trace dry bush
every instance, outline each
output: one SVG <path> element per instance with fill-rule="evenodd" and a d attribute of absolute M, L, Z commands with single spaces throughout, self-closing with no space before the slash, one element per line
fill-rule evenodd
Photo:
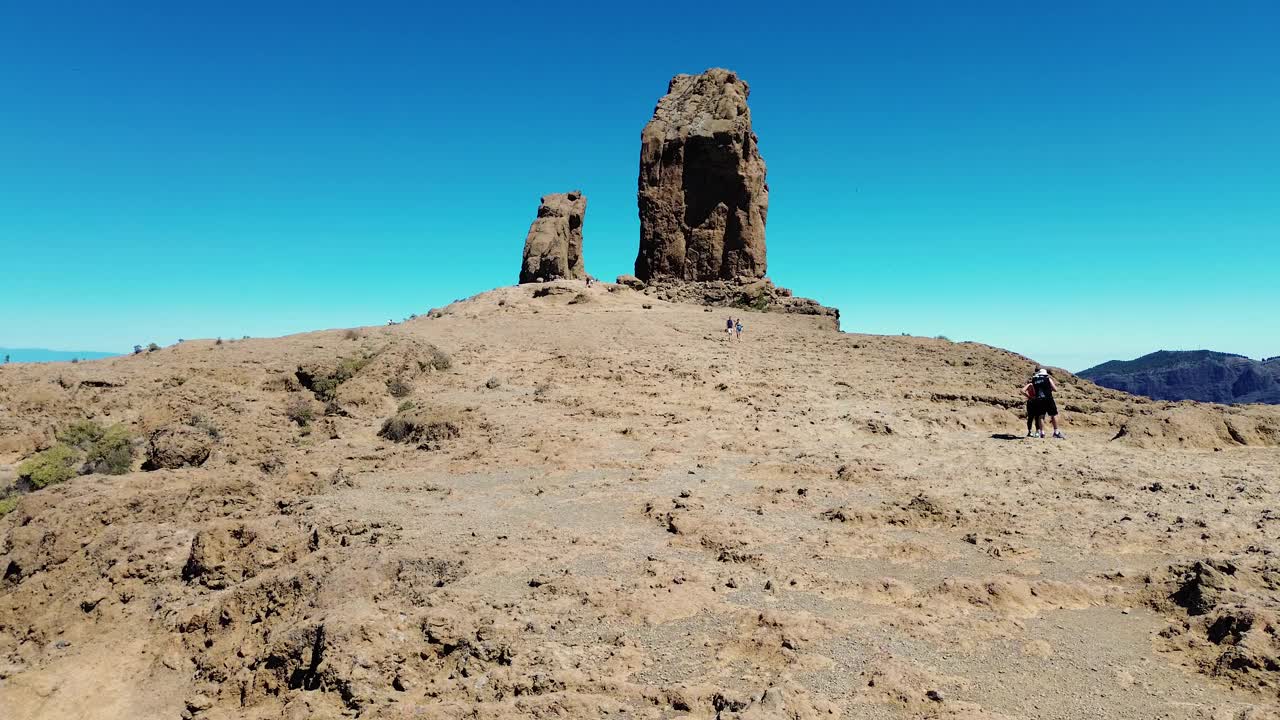
<path fill-rule="evenodd" d="M 414 387 L 401 377 L 398 376 L 387 380 L 387 388 L 390 395 L 395 398 L 404 398 L 412 394 Z"/>
<path fill-rule="evenodd" d="M 433 345 L 429 345 L 427 351 L 427 359 L 419 361 L 420 370 L 424 371 L 429 368 L 439 371 L 447 370 L 452 367 L 452 359 L 448 354 Z"/>
<path fill-rule="evenodd" d="M 406 443 L 428 443 L 458 438 L 461 434 L 460 424 L 447 413 L 422 409 L 409 409 L 386 420 L 379 432 L 379 436 L 395 442 Z"/>
<path fill-rule="evenodd" d="M 327 402 L 333 400 L 339 386 L 351 379 L 372 361 L 378 354 L 364 350 L 355 355 L 340 359 L 335 367 L 328 369 L 309 367 L 299 367 L 295 373 L 295 377 L 302 386 L 312 391 L 317 399 Z"/>
<path fill-rule="evenodd" d="M 300 426 L 307 426 L 314 418 L 314 410 L 311 400 L 301 395 L 295 395 L 290 397 L 285 406 L 285 413 L 288 418 Z"/>

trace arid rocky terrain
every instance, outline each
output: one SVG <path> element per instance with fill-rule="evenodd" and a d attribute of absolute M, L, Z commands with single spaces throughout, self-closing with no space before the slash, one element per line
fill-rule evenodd
<path fill-rule="evenodd" d="M 84 420 L 124 430 L 135 453 L 124 474 L 86 474 L 22 494 L 0 524 L 0 705 L 4 718 L 723 718 L 1275 718 L 1280 698 L 1280 409 L 1146 401 L 1058 373 L 1066 441 L 1025 439 L 1018 389 L 1035 365 L 1029 359 L 981 344 L 836 332 L 829 316 L 746 312 L 741 343 L 723 335 L 726 310 L 673 302 L 622 286 L 566 281 L 496 289 L 399 325 L 229 342 L 193 341 L 131 356 L 90 362 L 0 366 L 0 486 L 20 485 L 18 467 Z"/>

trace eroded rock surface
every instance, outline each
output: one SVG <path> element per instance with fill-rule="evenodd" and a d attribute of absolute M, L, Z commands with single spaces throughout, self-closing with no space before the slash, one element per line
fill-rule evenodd
<path fill-rule="evenodd" d="M 540 282 L 558 279 L 583 279 L 587 278 L 583 258 L 583 224 L 587 201 L 584 194 L 579 191 L 546 195 L 541 200 L 536 217 L 529 230 L 524 247 L 520 283 Z"/>
<path fill-rule="evenodd" d="M 699 75 L 676 75 L 642 132 L 638 200 L 642 236 L 634 274 L 645 282 L 658 278 L 703 281 L 765 276 L 766 269 L 765 227 L 768 203 L 765 163 L 759 152 L 747 102 L 750 87 L 732 71 L 714 68 Z"/>

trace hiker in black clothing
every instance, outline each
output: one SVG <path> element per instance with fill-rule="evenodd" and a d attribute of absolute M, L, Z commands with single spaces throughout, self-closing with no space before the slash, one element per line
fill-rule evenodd
<path fill-rule="evenodd" d="M 1022 389 L 1029 399 L 1029 417 L 1035 415 L 1037 431 L 1036 436 L 1043 438 L 1043 416 L 1048 415 L 1053 428 L 1053 437 L 1059 439 L 1066 439 L 1058 426 L 1057 419 L 1058 410 L 1053 395 L 1057 388 L 1056 383 L 1045 368 L 1038 368 L 1032 378 L 1031 382 Z"/>
<path fill-rule="evenodd" d="M 1036 437 L 1038 432 L 1042 432 L 1042 417 L 1037 414 L 1037 404 L 1035 398 L 1035 392 L 1033 383 L 1029 382 L 1023 387 L 1022 392 L 1026 400 L 1026 411 L 1027 433 L 1026 437 Z"/>

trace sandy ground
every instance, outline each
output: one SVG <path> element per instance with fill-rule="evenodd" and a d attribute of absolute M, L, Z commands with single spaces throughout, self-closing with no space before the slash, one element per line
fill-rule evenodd
<path fill-rule="evenodd" d="M 530 286 L 497 289 L 397 326 L 232 342 L 194 341 L 138 356 L 85 363 L 0 367 L 0 483 L 69 421 L 127 422 L 143 450 L 157 431 L 204 428 L 212 451 L 202 466 L 83 477 L 28 494 L 0 524 L 0 704 L 6 718 L 579 718 L 1275 718 L 1280 699 L 1280 448 L 1280 409 L 1147 402 L 1059 374 L 1066 441 L 1025 439 L 1018 389 L 1034 366 L 1024 357 L 978 344 L 833 332 L 821 318 L 746 312 L 742 342 L 724 337 L 725 310 L 665 303 L 628 289 L 562 283 L 536 299 Z M 289 403 L 313 398 L 297 379 L 361 353 L 372 357 L 304 427 L 284 415 Z M 402 403 L 453 431 L 398 444 L 376 434 Z M 410 388 L 392 398 L 388 379 Z"/>

